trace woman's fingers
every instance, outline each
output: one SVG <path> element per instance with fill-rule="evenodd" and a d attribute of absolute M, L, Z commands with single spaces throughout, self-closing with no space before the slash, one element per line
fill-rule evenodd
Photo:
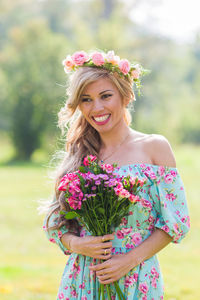
<path fill-rule="evenodd" d="M 113 234 L 109 234 L 101 236 L 98 238 L 102 241 L 100 242 L 110 241 L 108 240 L 113 240 L 114 238 L 114 232 Z"/>

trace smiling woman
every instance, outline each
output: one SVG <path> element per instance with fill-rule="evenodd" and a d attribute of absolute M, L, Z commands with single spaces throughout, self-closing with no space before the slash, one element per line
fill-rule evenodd
<path fill-rule="evenodd" d="M 65 72 L 74 72 L 71 76 L 68 91 L 68 100 L 59 113 L 59 125 L 63 132 L 69 122 L 70 126 L 66 138 L 66 153 L 57 171 L 55 191 L 55 198 L 50 208 L 44 223 L 44 228 L 50 241 L 58 244 L 65 254 L 70 255 L 63 275 L 58 294 L 57 299 L 73 299 L 90 300 L 98 298 L 100 284 L 112 284 L 111 295 L 101 293 L 102 299 L 118 299 L 113 283 L 118 280 L 122 294 L 120 299 L 132 300 L 137 299 L 147 300 L 158 299 L 163 299 L 163 282 L 156 253 L 166 246 L 172 241 L 176 243 L 181 241 L 189 229 L 189 219 L 183 184 L 177 170 L 174 156 L 171 147 L 166 139 L 159 135 L 147 134 L 134 130 L 129 127 L 131 119 L 127 106 L 131 102 L 135 100 L 133 84 L 140 87 L 140 78 L 143 69 L 137 65 L 130 64 L 128 60 L 119 58 L 112 50 L 107 53 L 101 52 L 96 52 L 89 55 L 82 51 L 67 57 L 64 62 Z M 69 198 L 66 202 L 65 195 L 58 189 L 62 177 L 67 173 L 71 177 L 70 172 L 76 172 L 82 164 L 86 155 L 97 156 L 100 166 L 103 160 L 108 170 L 112 164 L 117 163 L 119 167 L 115 173 L 121 176 L 128 175 L 135 176 L 146 183 L 139 193 L 138 202 L 121 221 L 114 233 L 98 237 L 94 236 L 82 225 L 78 219 L 66 220 L 60 211 L 70 211 Z M 117 184 L 116 189 L 121 188 Z M 84 198 L 89 195 L 85 193 Z"/>

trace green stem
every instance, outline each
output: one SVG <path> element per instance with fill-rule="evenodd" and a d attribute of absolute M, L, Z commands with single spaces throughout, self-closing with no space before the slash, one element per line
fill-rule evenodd
<path fill-rule="evenodd" d="M 107 292 L 108 300 L 112 300 L 111 297 L 111 293 L 110 286 L 108 283 L 106 286 Z"/>
<path fill-rule="evenodd" d="M 126 300 L 121 290 L 117 281 L 115 281 L 114 284 L 116 290 L 119 298 L 121 300 Z"/>
<path fill-rule="evenodd" d="M 105 300 L 104 287 L 103 283 L 102 285 L 101 283 L 101 288 L 102 300 Z"/>

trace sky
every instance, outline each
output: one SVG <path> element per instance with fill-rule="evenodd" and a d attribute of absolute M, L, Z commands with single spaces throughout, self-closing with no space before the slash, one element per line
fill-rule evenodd
<path fill-rule="evenodd" d="M 158 0 L 150 1 L 146 0 L 141 2 L 138 6 L 136 10 L 131 12 L 131 16 L 133 20 L 137 23 L 148 26 L 149 29 L 162 35 L 174 39 L 178 42 L 191 42 L 194 40 L 195 34 L 199 29 L 200 33 L 200 0 Z"/>

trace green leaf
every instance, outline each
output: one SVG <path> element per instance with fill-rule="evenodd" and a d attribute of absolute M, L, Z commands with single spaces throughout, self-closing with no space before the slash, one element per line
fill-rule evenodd
<path fill-rule="evenodd" d="M 99 207 L 98 210 L 101 214 L 105 214 L 105 209 L 103 207 Z"/>
<path fill-rule="evenodd" d="M 67 219 L 74 219 L 75 217 L 79 217 L 79 214 L 74 211 L 69 211 L 71 212 L 66 212 L 65 217 Z"/>
<path fill-rule="evenodd" d="M 86 167 L 80 166 L 79 169 L 82 173 L 86 173 L 87 172 L 85 168 Z"/>

